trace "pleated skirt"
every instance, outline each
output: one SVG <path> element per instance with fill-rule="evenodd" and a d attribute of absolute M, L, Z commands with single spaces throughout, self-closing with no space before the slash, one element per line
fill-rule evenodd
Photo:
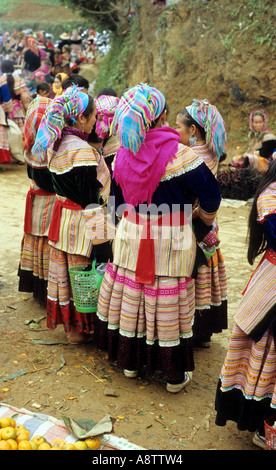
<path fill-rule="evenodd" d="M 197 277 L 195 281 L 195 319 L 193 327 L 194 340 L 199 339 L 208 339 L 215 333 L 219 333 L 228 328 L 227 313 L 227 283 L 224 259 L 220 248 L 218 248 L 213 256 L 208 261 L 208 266 L 203 265 L 198 268 Z"/>
<path fill-rule="evenodd" d="M 195 302 L 194 289 L 194 280 L 184 277 L 176 277 L 156 276 L 153 286 L 135 282 L 135 272 L 109 263 L 106 270 L 99 295 L 95 337 L 99 348 L 108 350 L 109 361 L 117 361 L 119 368 L 131 370 L 138 370 L 145 366 L 148 375 L 152 375 L 157 369 L 161 369 L 167 381 L 173 383 L 183 382 L 185 371 L 190 371 L 194 369 L 192 341 L 192 325 L 194 317 Z"/>
<path fill-rule="evenodd" d="M 95 313 L 84 313 L 80 312 L 75 308 L 69 274 L 69 267 L 78 266 L 86 267 L 89 263 L 91 264 L 90 258 L 80 255 L 70 254 L 50 246 L 49 270 L 48 281 L 47 310 L 47 328 L 55 329 L 59 325 L 63 325 L 64 331 L 67 332 L 74 330 L 80 333 L 90 333 L 94 331 Z"/>
<path fill-rule="evenodd" d="M 46 306 L 47 300 L 47 285 L 48 281 L 49 259 L 50 247 L 48 243 L 48 237 L 44 236 L 39 236 L 25 233 L 22 239 L 20 261 L 18 273 L 19 279 L 19 291 L 24 292 L 33 292 L 33 298 L 41 304 Z"/>
<path fill-rule="evenodd" d="M 216 420 L 217 425 L 224 426 L 228 420 L 236 422 L 239 429 L 243 430 L 254 431 L 258 429 L 262 432 L 264 419 L 276 413 L 276 357 L 275 344 L 272 330 L 268 329 L 257 343 L 254 341 L 240 329 L 238 325 L 234 323 L 234 326 L 227 353 L 221 372 L 216 395 L 216 409 L 217 413 Z"/>

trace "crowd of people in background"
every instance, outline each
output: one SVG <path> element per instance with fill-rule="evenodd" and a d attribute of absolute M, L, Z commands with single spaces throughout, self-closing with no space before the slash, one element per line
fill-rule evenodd
<path fill-rule="evenodd" d="M 4 33 L 2 40 L 2 58 L 0 84 L 0 163 L 12 162 L 9 132 L 11 120 L 18 128 L 30 185 L 27 195 L 19 269 L 19 291 L 30 293 L 47 310 L 47 328 L 63 327 L 69 343 L 77 345 L 93 341 L 96 348 L 108 350 L 108 360 L 116 362 L 126 377 L 136 378 L 144 369 L 149 377 L 159 371 L 166 382 L 166 390 L 173 395 L 182 391 L 192 380 L 195 347 L 211 347 L 212 336 L 228 328 L 227 305 L 227 275 L 219 238 L 219 211 L 221 196 L 218 180 L 220 163 L 226 158 L 226 130 L 224 120 L 217 108 L 206 99 L 194 99 L 179 108 L 175 124 L 169 125 L 169 107 L 162 92 L 149 84 L 141 83 L 125 90 L 120 98 L 112 88 L 100 89 L 94 99 L 89 92 L 89 83 L 79 72 L 79 63 L 95 64 L 95 32 L 90 29 L 84 37 L 77 29 L 72 35 L 66 32 L 61 34 L 57 48 L 44 31 Z M 264 110 L 256 109 L 250 115 L 249 149 L 244 155 L 234 158 L 230 171 L 258 164 L 263 179 L 252 205 L 250 216 L 250 237 L 247 260 L 252 264 L 257 256 L 263 253 L 263 257 L 249 281 L 234 319 L 235 323 L 226 357 L 219 376 L 216 398 L 216 424 L 223 426 L 229 420 L 237 421 L 238 428 L 256 432 L 253 443 L 265 449 L 264 420 L 274 415 L 276 406 L 276 362 L 274 316 L 275 311 L 276 221 L 275 211 L 276 187 L 275 137 L 268 129 Z M 104 275 L 99 291 L 97 310 L 89 312 L 78 307 L 73 293 L 70 269 L 76 267 L 89 271 L 93 263 L 104 266 Z M 107 215 L 108 199 L 114 197 L 116 216 L 110 226 Z"/>

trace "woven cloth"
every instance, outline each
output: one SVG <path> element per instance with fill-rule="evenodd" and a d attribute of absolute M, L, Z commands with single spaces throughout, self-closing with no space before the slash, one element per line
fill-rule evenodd
<path fill-rule="evenodd" d="M 121 144 L 125 149 L 130 150 L 135 154 L 137 153 L 146 136 L 146 133 L 153 121 L 160 116 L 165 107 L 165 99 L 163 94 L 158 90 L 146 84 L 140 83 L 140 84 L 132 88 L 126 90 L 122 96 L 116 110 L 114 118 L 112 123 L 110 132 L 118 135 Z"/>
<path fill-rule="evenodd" d="M 52 100 L 51 104 L 48 107 L 41 121 L 39 128 L 37 132 L 35 144 L 32 148 L 32 153 L 36 155 L 40 161 L 45 159 L 45 153 L 48 147 L 52 145 L 55 141 L 61 137 L 62 131 L 65 124 L 65 118 L 71 118 L 80 114 L 85 110 L 89 102 L 89 98 L 87 94 L 80 91 L 75 84 L 64 91 L 62 95 Z"/>

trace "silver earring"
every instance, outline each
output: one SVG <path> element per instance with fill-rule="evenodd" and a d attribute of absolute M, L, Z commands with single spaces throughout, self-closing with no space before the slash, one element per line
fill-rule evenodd
<path fill-rule="evenodd" d="M 189 145 L 192 146 L 196 144 L 197 142 L 197 137 L 195 136 L 190 135 L 189 138 Z"/>

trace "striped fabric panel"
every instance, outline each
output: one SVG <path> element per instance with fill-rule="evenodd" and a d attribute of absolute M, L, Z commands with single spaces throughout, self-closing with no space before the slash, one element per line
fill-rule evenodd
<path fill-rule="evenodd" d="M 108 140 L 103 149 L 103 154 L 105 158 L 112 155 L 116 154 L 116 153 L 120 146 L 120 142 L 117 136 L 116 135 L 112 135 Z"/>
<path fill-rule="evenodd" d="M 258 324 L 265 316 L 268 311 L 275 305 L 276 297 L 276 266 L 265 259 L 260 265 L 258 265 L 252 276 L 234 317 L 235 321 L 244 332 L 249 335 Z"/>
<path fill-rule="evenodd" d="M 36 236 L 31 234 L 24 234 L 21 246 L 20 269 L 24 271 L 28 271 L 32 272 L 34 276 L 44 280 L 48 280 L 49 263 L 49 259 L 50 247 L 48 243 L 48 239 L 45 237 Z"/>
<path fill-rule="evenodd" d="M 192 273 L 196 254 L 196 242 L 190 225 L 180 226 L 159 226 L 152 224 L 152 232 L 154 241 L 155 263 L 155 274 L 158 276 L 169 276 L 176 277 L 185 276 L 190 277 Z M 115 237 L 114 250 L 114 264 L 135 272 L 143 226 L 130 222 L 123 217 L 119 223 Z"/>
<path fill-rule="evenodd" d="M 221 390 L 224 392 L 234 389 L 239 389 L 247 399 L 253 399 L 259 401 L 266 398 L 270 398 L 271 402 L 270 406 L 276 409 L 276 395 L 275 372 L 276 356 L 275 345 L 272 332 L 268 329 L 261 339 L 256 343 L 235 324 L 232 333 L 226 357 L 221 372 Z"/>
<path fill-rule="evenodd" d="M 267 172 L 267 171 L 269 167 L 269 160 L 263 157 L 253 154 L 249 154 L 248 157 L 250 166 L 254 168 L 263 173 Z"/>
<path fill-rule="evenodd" d="M 206 164 L 215 176 L 216 176 L 218 168 L 219 162 L 219 160 L 215 154 L 211 151 L 206 143 L 207 142 L 199 142 L 192 146 L 192 148 L 194 151 Z"/>
<path fill-rule="evenodd" d="M 99 152 L 94 148 L 91 147 L 88 143 L 77 136 L 73 135 L 65 135 L 63 138 L 59 148 L 56 153 L 51 146 L 47 152 L 50 171 L 56 174 L 60 174 L 68 172 L 75 167 L 84 166 L 97 166 L 100 156 Z"/>
<path fill-rule="evenodd" d="M 51 220 L 54 207 L 56 199 L 55 195 L 48 196 L 36 195 L 34 197 L 32 209 L 32 229 L 31 234 L 39 236 L 48 236 L 49 227 Z M 32 181 L 30 187 L 36 190 L 40 188 Z"/>
<path fill-rule="evenodd" d="M 198 269 L 198 273 L 195 282 L 195 296 L 196 308 L 197 310 L 209 308 L 212 306 L 217 306 L 221 305 L 222 301 L 227 299 L 227 284 L 225 264 L 220 248 L 218 248 L 213 256 L 208 261 L 208 266 L 200 266 Z"/>
<path fill-rule="evenodd" d="M 180 338 L 187 338 L 192 336 L 192 326 L 195 308 L 194 301 L 194 281 L 185 278 L 157 277 L 154 286 L 143 285 L 135 281 L 135 273 L 126 269 L 113 265 L 109 262 L 101 287 L 98 303 L 98 317 L 103 321 L 108 322 L 108 328 L 113 330 L 118 329 L 120 334 L 127 337 L 146 337 L 147 344 L 153 344 L 157 338 L 160 346 L 166 347 L 175 346 L 180 343 Z"/>
<path fill-rule="evenodd" d="M 49 241 L 50 245 L 69 254 L 80 255 L 89 257 L 91 253 L 92 247 L 92 242 L 88 237 L 86 231 L 85 219 L 81 210 L 71 210 L 63 207 L 62 211 L 60 224 L 59 239 L 57 242 Z M 56 197 L 60 198 L 59 196 Z"/>
<path fill-rule="evenodd" d="M 73 299 L 70 282 L 68 268 L 72 266 L 81 266 L 85 267 L 89 263 L 89 259 L 85 257 L 77 255 L 73 255 L 67 254 L 58 249 L 51 248 L 50 251 L 49 274 L 48 279 L 48 298 L 53 301 L 62 305 L 67 305 Z"/>
<path fill-rule="evenodd" d="M 9 150 L 9 145 L 8 138 L 7 127 L 3 126 L 0 122 L 0 143 L 1 141 L 0 148 L 10 151 Z M 0 107 L 1 109 L 1 105 Z"/>
<path fill-rule="evenodd" d="M 258 198 L 257 203 L 258 220 L 259 222 L 263 222 L 265 217 L 268 215 L 276 212 L 276 182 L 272 182 L 261 194 Z"/>
<path fill-rule="evenodd" d="M 166 172 L 162 177 L 160 181 L 165 181 L 193 170 L 203 163 L 203 160 L 195 154 L 194 150 L 181 144 L 179 144 L 178 151 L 172 161 L 169 161 L 166 167 Z"/>

